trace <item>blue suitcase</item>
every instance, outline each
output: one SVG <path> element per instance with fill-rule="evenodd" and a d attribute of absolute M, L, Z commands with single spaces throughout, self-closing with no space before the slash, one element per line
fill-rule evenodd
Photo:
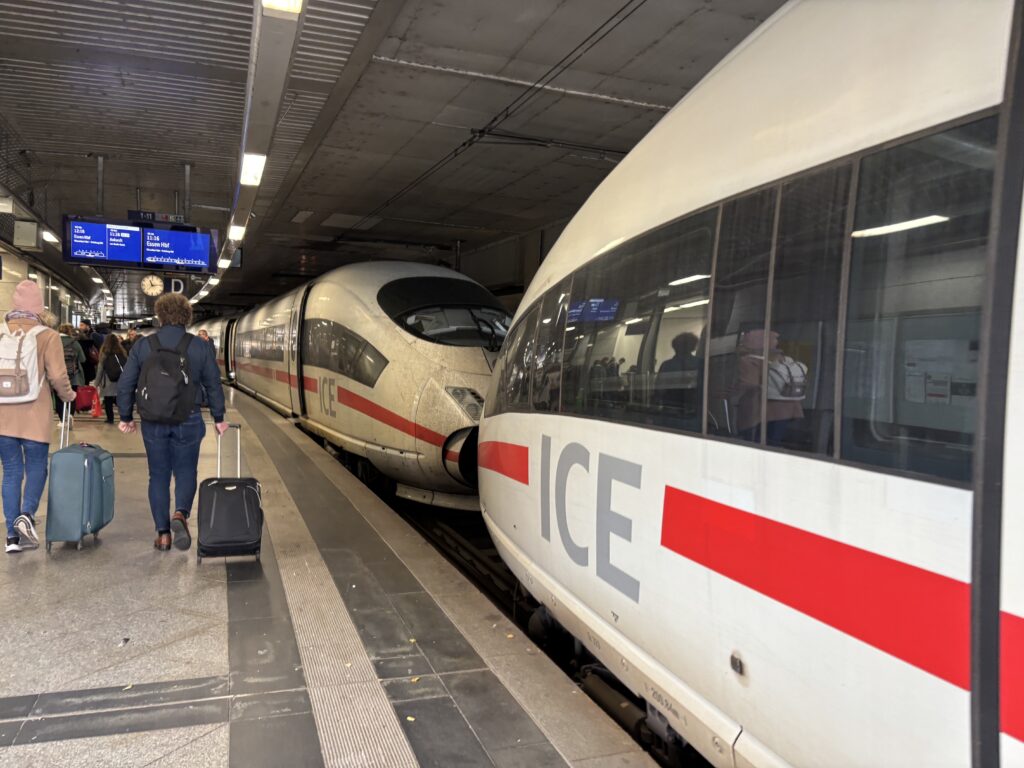
<path fill-rule="evenodd" d="M 69 445 L 69 404 L 65 404 L 61 431 L 60 448 L 51 456 L 46 524 L 46 548 L 49 553 L 54 542 L 75 542 L 79 550 L 86 535 L 97 537 L 100 530 L 111 522 L 114 512 L 114 464 L 112 454 L 98 446 L 86 444 Z"/>

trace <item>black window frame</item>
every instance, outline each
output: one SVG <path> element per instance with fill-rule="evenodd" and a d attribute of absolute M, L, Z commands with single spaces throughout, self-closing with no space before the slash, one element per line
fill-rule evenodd
<path fill-rule="evenodd" d="M 733 437 L 709 434 L 707 422 L 708 372 L 709 351 L 705 350 L 703 388 L 704 415 L 701 433 L 651 424 L 644 425 L 588 414 L 533 410 L 532 394 L 527 408 L 510 409 L 500 401 L 485 417 L 492 417 L 507 413 L 533 412 L 627 425 L 699 439 L 710 440 L 780 453 L 784 455 L 867 470 L 875 473 L 923 481 L 943 486 L 972 490 L 973 480 L 960 481 L 922 472 L 862 462 L 841 457 L 843 404 L 842 390 L 852 237 L 861 164 L 864 157 L 999 115 L 1003 105 L 981 110 L 896 138 L 871 146 L 746 190 L 701 207 L 632 236 L 615 247 L 590 259 L 566 274 L 548 290 L 553 290 L 567 278 L 574 280 L 586 269 L 603 259 L 613 259 L 625 252 L 637 240 L 693 216 L 717 209 L 720 228 L 723 207 L 733 201 L 768 189 L 781 194 L 784 185 L 836 167 L 849 165 L 848 193 L 840 281 L 837 324 L 836 357 L 834 370 L 836 393 L 832 450 L 828 453 L 808 453 L 781 446 L 767 445 L 763 429 L 760 444 L 739 440 Z M 716 234 L 711 270 L 710 308 L 707 319 L 708 329 L 712 323 L 720 237 Z M 547 294 L 546 290 L 521 311 L 509 330 L 510 337 L 533 311 L 538 314 Z M 777 230 L 773 230 L 770 268 L 774 272 Z M 504 350 L 494 374 L 504 376 L 506 356 Z M 771 314 L 771 295 L 766 302 L 766 316 Z M 985 274 L 986 284 L 993 276 Z M 986 247 L 992 249 L 991 240 Z"/>

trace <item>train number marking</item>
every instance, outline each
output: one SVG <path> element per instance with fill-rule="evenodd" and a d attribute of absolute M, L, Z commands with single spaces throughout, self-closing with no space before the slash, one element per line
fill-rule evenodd
<path fill-rule="evenodd" d="M 597 576 L 634 602 L 639 602 L 640 582 L 632 576 L 611 563 L 611 538 L 613 534 L 628 542 L 632 542 L 632 519 L 612 509 L 611 502 L 613 483 L 619 483 L 637 489 L 641 487 L 642 465 L 605 454 L 599 453 L 597 462 L 595 526 L 596 542 L 595 564 Z M 566 505 L 569 473 L 575 467 L 581 467 L 585 474 L 590 475 L 590 451 L 580 443 L 570 442 L 563 447 L 556 463 L 554 491 L 556 525 L 561 543 L 570 560 L 580 567 L 589 567 L 589 548 L 579 544 L 573 539 L 569 529 Z M 543 434 L 541 450 L 541 535 L 546 540 L 551 542 L 551 437 Z"/>
<path fill-rule="evenodd" d="M 334 406 L 337 401 L 337 389 L 334 377 L 321 376 L 318 384 L 321 412 L 335 418 L 337 414 Z"/>
<path fill-rule="evenodd" d="M 655 688 L 651 687 L 649 689 L 651 699 L 658 708 L 667 713 L 672 715 L 678 720 L 682 719 L 677 707 L 670 699 Z"/>

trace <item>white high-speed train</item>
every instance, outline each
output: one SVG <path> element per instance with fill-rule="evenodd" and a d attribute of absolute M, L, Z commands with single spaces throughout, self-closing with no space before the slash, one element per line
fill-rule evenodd
<path fill-rule="evenodd" d="M 223 378 L 287 415 L 297 417 L 305 427 L 397 482 L 397 495 L 442 507 L 477 511 L 475 433 L 496 354 L 511 322 L 500 302 L 481 285 L 450 269 L 406 262 L 382 261 L 344 266 L 236 318 L 225 318 L 193 324 L 191 331 L 206 328 L 215 344 Z"/>
<path fill-rule="evenodd" d="M 786 4 L 693 89 L 610 174 L 569 224 L 527 290 L 497 366 L 479 432 L 480 493 L 485 519 L 501 554 L 532 595 L 648 705 L 650 728 L 686 739 L 716 766 L 1024 766 L 1024 269 L 1016 270 L 1016 303 L 1011 308 L 1024 168 L 1024 81 L 1019 40 L 1020 8 L 1009 0 L 808 0 Z"/>

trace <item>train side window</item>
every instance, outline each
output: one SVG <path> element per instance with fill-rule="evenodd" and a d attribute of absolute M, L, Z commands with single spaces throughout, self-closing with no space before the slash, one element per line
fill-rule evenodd
<path fill-rule="evenodd" d="M 566 278 L 562 282 L 548 290 L 540 305 L 540 317 L 538 326 L 532 375 L 532 398 L 533 408 L 538 411 L 558 412 L 560 404 L 560 392 L 562 351 L 571 282 L 571 278 Z"/>
<path fill-rule="evenodd" d="M 361 351 L 354 365 L 353 378 L 368 387 L 374 387 L 379 377 L 389 362 L 374 346 L 367 342 Z"/>
<path fill-rule="evenodd" d="M 835 416 L 835 370 L 841 269 L 851 172 L 849 166 L 838 166 L 783 185 L 773 278 L 770 330 L 768 344 L 765 418 L 767 444 L 815 454 L 831 455 Z"/>
<path fill-rule="evenodd" d="M 530 401 L 530 373 L 532 368 L 534 343 L 539 309 L 535 305 L 526 315 L 519 325 L 521 329 L 514 340 L 514 344 L 509 346 L 503 373 L 504 384 L 502 398 L 502 404 L 505 410 L 511 411 L 528 409 Z"/>
<path fill-rule="evenodd" d="M 643 235 L 585 265 L 574 277 L 567 315 L 562 386 L 562 410 L 604 418 L 699 432 L 702 409 L 704 334 L 717 213 L 713 208 Z"/>
<path fill-rule="evenodd" d="M 768 277 L 777 189 L 769 188 L 727 203 L 723 207 L 716 267 L 709 350 L 708 413 L 708 434 L 732 437 L 753 442 L 761 442 L 762 404 L 761 386 L 766 342 L 764 328 Z"/>
<path fill-rule="evenodd" d="M 983 300 L 996 138 L 996 117 L 991 117 L 867 156 L 861 162 L 851 259 L 844 365 L 841 458 L 868 464 L 921 473 L 951 481 L 968 482 L 971 477 L 976 418 L 981 305 Z"/>

